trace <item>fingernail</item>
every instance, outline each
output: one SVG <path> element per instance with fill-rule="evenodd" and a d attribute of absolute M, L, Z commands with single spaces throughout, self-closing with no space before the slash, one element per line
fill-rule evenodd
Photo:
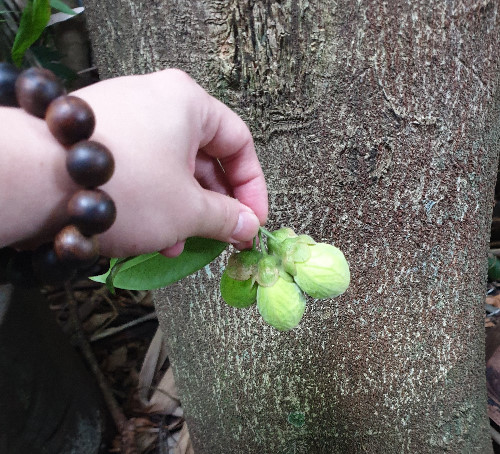
<path fill-rule="evenodd" d="M 250 241 L 257 233 L 260 224 L 258 219 L 253 212 L 241 211 L 239 214 L 238 221 L 229 241 L 233 243 L 235 242 Z"/>

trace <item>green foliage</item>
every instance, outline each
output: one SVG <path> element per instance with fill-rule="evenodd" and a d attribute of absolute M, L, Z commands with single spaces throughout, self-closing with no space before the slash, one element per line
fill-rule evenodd
<path fill-rule="evenodd" d="M 60 52 L 51 45 L 46 43 L 45 45 L 35 45 L 31 46 L 30 50 L 43 68 L 49 69 L 60 79 L 65 82 L 70 82 L 78 78 L 77 73 L 63 64 L 59 62 L 63 56 Z"/>
<path fill-rule="evenodd" d="M 71 15 L 76 15 L 76 13 L 70 7 L 60 0 L 50 0 L 50 6 L 55 9 L 66 14 Z"/>
<path fill-rule="evenodd" d="M 46 26 L 50 18 L 51 10 L 49 0 L 30 0 L 24 9 L 21 18 L 18 31 L 15 38 L 11 52 L 11 56 L 14 63 L 18 66 L 20 66 L 26 50 L 39 38 Z"/>
<path fill-rule="evenodd" d="M 491 281 L 500 281 L 500 261 L 497 256 L 493 255 L 494 254 L 489 254 L 488 259 L 488 279 Z"/>
<path fill-rule="evenodd" d="M 228 244 L 216 240 L 193 237 L 187 239 L 183 252 L 178 257 L 168 258 L 157 252 L 124 259 L 112 259 L 108 273 L 90 278 L 95 281 L 107 284 L 111 290 L 115 287 L 132 290 L 146 290 L 155 289 L 167 286 L 199 270 L 215 259 L 226 248 Z"/>
<path fill-rule="evenodd" d="M 5 22 L 6 21 L 2 19 L 1 16 L 10 12 L 8 9 L 7 11 L 4 1 L 0 0 L 0 23 L 3 22 Z"/>
<path fill-rule="evenodd" d="M 77 15 L 72 9 L 60 0 L 29 0 L 26 6 L 23 10 L 18 30 L 11 51 L 11 56 L 12 60 L 17 66 L 21 66 L 23 58 L 26 52 L 40 37 L 48 24 L 51 14 L 51 7 L 64 13 L 71 15 Z"/>

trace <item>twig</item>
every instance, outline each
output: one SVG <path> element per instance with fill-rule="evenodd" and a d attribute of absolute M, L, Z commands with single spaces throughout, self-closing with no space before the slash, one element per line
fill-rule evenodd
<path fill-rule="evenodd" d="M 72 288 L 70 283 L 66 281 L 65 286 L 66 295 L 68 302 L 71 320 L 74 330 L 74 338 L 84 357 L 88 365 L 96 378 L 105 402 L 116 426 L 121 435 L 122 446 L 121 452 L 124 454 L 138 454 L 134 441 L 134 430 L 135 428 L 134 421 L 127 419 L 116 401 L 104 375 L 99 367 L 96 359 L 88 341 L 83 331 L 78 315 L 78 310 L 76 301 L 73 296 Z"/>
<path fill-rule="evenodd" d="M 486 303 L 485 305 L 485 309 L 487 313 L 488 311 L 488 316 L 494 316 L 500 313 L 500 308 L 494 306 L 490 304 Z"/>
<path fill-rule="evenodd" d="M 95 66 L 94 66 L 78 71 L 77 74 L 79 75 L 96 70 L 97 70 L 97 67 Z"/>
<path fill-rule="evenodd" d="M 127 289 L 122 290 L 127 293 L 134 301 L 136 303 L 140 304 L 152 293 L 149 291 L 138 291 L 138 294 L 136 294 L 132 291 Z"/>
<path fill-rule="evenodd" d="M 492 439 L 498 444 L 500 445 L 500 433 L 492 427 L 490 425 L 490 431 Z"/>
<path fill-rule="evenodd" d="M 144 316 L 124 324 L 117 327 L 109 328 L 99 333 L 92 335 L 89 342 L 94 342 L 103 338 L 111 336 L 117 333 L 139 324 L 147 321 L 152 320 L 157 318 L 156 313 L 153 312 Z"/>

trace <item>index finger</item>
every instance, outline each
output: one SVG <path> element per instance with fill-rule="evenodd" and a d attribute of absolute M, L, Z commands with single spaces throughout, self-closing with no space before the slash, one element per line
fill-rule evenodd
<path fill-rule="evenodd" d="M 266 221 L 268 213 L 268 195 L 264 175 L 257 156 L 250 131 L 247 126 L 239 116 L 225 105 L 211 96 L 207 96 L 207 106 L 205 113 L 202 139 L 200 145 L 204 152 L 220 161 L 224 170 L 227 181 L 233 192 L 234 197 L 253 210 L 262 224 Z"/>

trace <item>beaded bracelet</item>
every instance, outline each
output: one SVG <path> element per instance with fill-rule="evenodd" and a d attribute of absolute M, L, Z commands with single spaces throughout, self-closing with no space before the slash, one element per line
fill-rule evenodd
<path fill-rule="evenodd" d="M 45 119 L 48 128 L 57 141 L 66 148 L 66 167 L 71 178 L 82 187 L 70 198 L 67 207 L 70 223 L 59 232 L 51 243 L 44 244 L 34 251 L 18 251 L 9 247 L 0 249 L 0 283 L 9 281 L 18 284 L 31 284 L 37 281 L 42 284 L 59 284 L 74 277 L 78 269 L 87 268 L 96 262 L 99 256 L 99 248 L 96 235 L 110 228 L 116 217 L 116 210 L 114 202 L 108 194 L 97 187 L 107 182 L 112 176 L 114 169 L 113 155 L 105 146 L 95 141 L 89 141 L 95 127 L 95 116 L 90 106 L 83 100 L 77 97 L 65 94 L 65 90 L 55 75 L 50 70 L 39 68 L 31 68 L 21 72 L 15 67 L 7 63 L 0 63 L 0 106 L 20 107 L 34 116 Z"/>

